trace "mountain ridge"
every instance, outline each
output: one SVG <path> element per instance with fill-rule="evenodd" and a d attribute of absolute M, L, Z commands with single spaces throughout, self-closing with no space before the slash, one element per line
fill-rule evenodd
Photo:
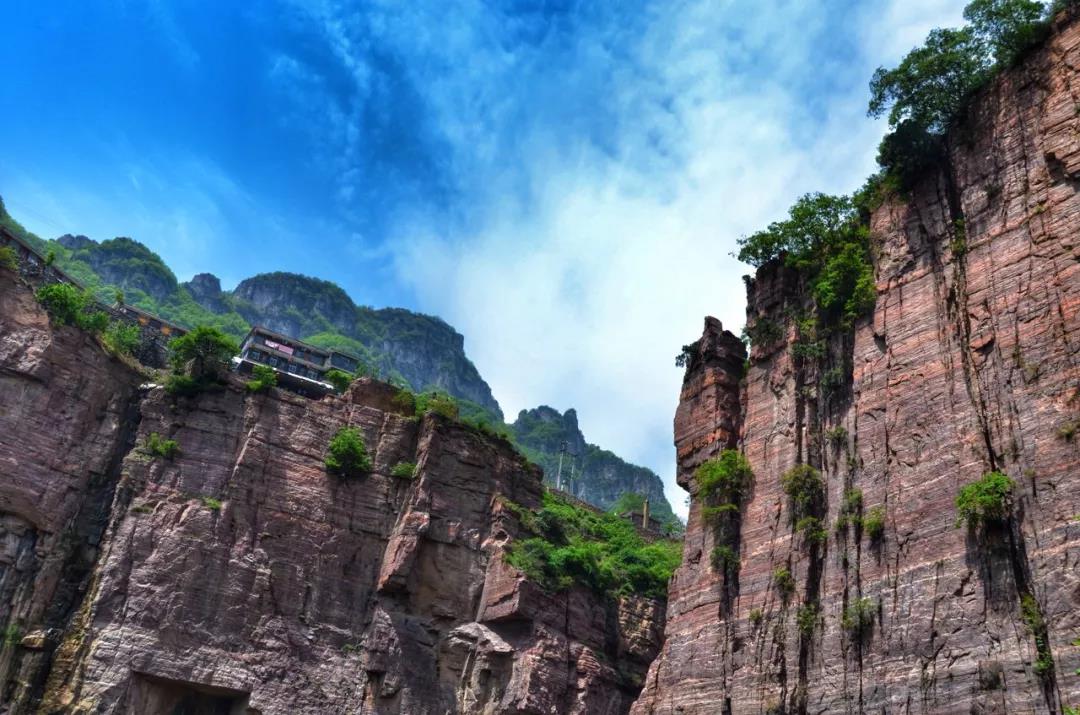
<path fill-rule="evenodd" d="M 547 483 L 554 484 L 557 473 L 558 445 L 551 451 L 529 439 L 528 430 L 508 424 L 489 386 L 465 352 L 465 337 L 440 317 L 396 307 L 375 308 L 356 304 L 340 285 L 317 277 L 282 271 L 257 274 L 241 280 L 233 290 L 223 290 L 219 277 L 206 271 L 181 282 L 160 256 L 139 241 L 126 237 L 97 241 L 83 235 L 66 234 L 50 241 L 32 234 L 7 213 L 0 198 L 0 224 L 42 253 L 106 303 L 115 301 L 119 290 L 125 302 L 188 328 L 208 324 L 238 339 L 256 324 L 316 345 L 355 353 L 372 372 L 417 391 L 437 390 L 448 393 L 460 402 L 463 412 L 510 434 L 534 462 L 545 468 Z M 576 495 L 604 509 L 612 508 L 623 494 L 628 492 L 649 497 L 653 513 L 663 521 L 678 523 L 663 493 L 663 482 L 654 471 L 627 462 L 611 452 L 585 442 L 571 408 L 572 425 L 566 425 L 568 439 L 581 446 L 574 453 L 586 459 L 577 465 L 596 475 L 596 484 L 577 478 Z"/>

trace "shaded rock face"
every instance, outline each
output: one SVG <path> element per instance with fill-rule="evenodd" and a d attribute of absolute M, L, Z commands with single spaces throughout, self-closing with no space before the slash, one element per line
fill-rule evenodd
<path fill-rule="evenodd" d="M 191 280 L 181 284 L 191 295 L 196 302 L 214 312 L 219 313 L 227 311 L 228 307 L 225 301 L 219 278 L 211 273 L 202 273 L 194 275 Z"/>
<path fill-rule="evenodd" d="M 0 711 L 15 713 L 43 712 L 456 713 L 626 713 L 637 695 L 649 662 L 659 649 L 663 603 L 631 597 L 611 602 L 584 590 L 548 595 L 504 563 L 501 554 L 520 527 L 507 501 L 535 508 L 541 499 L 540 473 L 507 445 L 432 414 L 420 422 L 395 412 L 393 387 L 362 379 L 345 396 L 312 401 L 279 390 L 253 396 L 237 381 L 192 398 L 173 399 L 156 387 L 138 388 L 138 378 L 75 329 L 52 330 L 28 289 L 0 273 L 0 468 L 0 611 L 7 636 L 0 648 Z M 343 425 L 359 427 L 373 461 L 372 473 L 352 481 L 328 475 L 323 466 L 326 444 Z M 152 432 L 177 441 L 180 452 L 169 460 L 141 449 Z M 400 462 L 416 462 L 413 480 L 388 476 Z"/>
<path fill-rule="evenodd" d="M 562 414 L 547 405 L 529 410 L 522 410 L 511 427 L 517 442 L 532 451 L 529 456 L 544 469 L 544 481 L 604 510 L 612 507 L 624 493 L 634 493 L 650 499 L 651 513 L 665 520 L 674 519 L 674 514 L 664 492 L 662 479 L 650 469 L 628 463 L 613 453 L 587 442 L 579 427 L 576 411 L 571 408 Z M 559 465 L 560 450 L 564 450 L 561 471 Z"/>
<path fill-rule="evenodd" d="M 91 570 L 99 556 L 123 456 L 130 448 L 137 419 L 136 378 L 125 365 L 109 357 L 84 333 L 72 327 L 52 329 L 29 289 L 17 284 L 13 273 L 0 270 L 0 619 L 5 629 L 0 654 L 0 703 L 23 703 L 42 687 L 49 659 L 69 618 L 81 602 Z"/>
<path fill-rule="evenodd" d="M 829 342 L 829 358 L 811 365 L 790 350 L 796 334 L 789 316 L 810 306 L 798 276 L 766 266 L 749 288 L 749 318 L 771 318 L 787 330 L 775 344 L 755 346 L 748 374 L 740 385 L 731 360 L 691 361 L 675 423 L 680 481 L 695 493 L 694 470 L 703 458 L 737 442 L 755 470 L 754 486 L 741 511 L 740 566 L 730 609 L 722 608 L 725 582 L 707 563 L 716 536 L 702 520 L 700 499 L 692 501 L 684 559 L 671 587 L 664 651 L 654 663 L 633 713 L 889 712 L 920 713 L 1052 713 L 1080 705 L 1080 646 L 1080 450 L 1080 439 L 1067 437 L 1080 416 L 1080 236 L 1080 119 L 1076 107 L 1080 59 L 1080 25 L 1059 22 L 1047 45 L 1000 79 L 979 100 L 964 141 L 953 141 L 947 168 L 924 181 L 906 202 L 892 201 L 874 212 L 871 229 L 877 245 L 877 304 L 872 316 Z M 998 469 L 1017 481 L 1012 516 L 1006 523 L 975 530 L 957 529 L 954 501 L 960 487 Z M 827 540 L 816 545 L 793 533 L 790 503 L 781 486 L 781 475 L 797 463 L 812 464 L 825 477 Z M 864 509 L 883 506 L 886 526 L 879 541 L 857 526 L 834 530 L 849 488 L 862 490 Z M 851 608 L 864 598 L 869 618 L 856 629 Z M 777 569 L 789 570 L 795 591 L 785 598 Z M 825 370 L 841 366 L 843 385 L 821 381 Z M 707 326 L 702 345 L 716 341 L 717 330 Z M 1029 615 L 1040 611 L 1044 629 Z"/>

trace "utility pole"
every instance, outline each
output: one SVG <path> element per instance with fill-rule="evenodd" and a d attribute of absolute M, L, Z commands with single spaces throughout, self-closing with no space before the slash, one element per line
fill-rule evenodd
<path fill-rule="evenodd" d="M 560 446 L 559 451 L 559 460 L 556 481 L 556 487 L 559 491 L 562 489 L 561 474 L 563 463 L 563 457 L 567 450 L 567 442 L 563 441 Z"/>
<path fill-rule="evenodd" d="M 642 524 L 642 528 L 647 530 L 649 527 L 649 500 L 646 496 L 643 503 Z"/>

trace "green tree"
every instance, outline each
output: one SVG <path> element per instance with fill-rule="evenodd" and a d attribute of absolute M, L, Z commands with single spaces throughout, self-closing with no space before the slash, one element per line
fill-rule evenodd
<path fill-rule="evenodd" d="M 817 263 L 816 258 L 823 249 L 841 246 L 858 239 L 859 228 L 858 213 L 854 204 L 849 197 L 813 193 L 802 196 L 790 209 L 786 219 L 772 223 L 765 229 L 738 240 L 739 249 L 737 256 L 739 260 L 757 267 L 784 255 L 787 266 L 795 268 L 811 268 Z"/>
<path fill-rule="evenodd" d="M 138 326 L 121 321 L 111 321 L 102 335 L 102 339 L 108 349 L 117 354 L 133 354 L 139 346 L 140 338 L 140 330 Z"/>
<path fill-rule="evenodd" d="M 247 382 L 246 387 L 248 391 L 258 393 L 268 391 L 277 384 L 277 371 L 271 367 L 264 365 L 255 365 L 252 369 L 253 378 Z"/>
<path fill-rule="evenodd" d="M 343 427 L 335 433 L 329 444 L 325 464 L 328 471 L 343 477 L 357 477 L 369 472 L 373 466 L 359 429 L 354 427 Z"/>
<path fill-rule="evenodd" d="M 175 372 L 187 374 L 196 379 L 216 374 L 220 366 L 227 362 L 239 349 L 235 341 L 217 329 L 207 326 L 199 326 L 182 336 L 174 339 L 169 343 L 170 362 Z"/>
<path fill-rule="evenodd" d="M 12 271 L 16 271 L 18 267 L 17 255 L 14 249 L 10 246 L 0 247 L 0 267 Z"/>
<path fill-rule="evenodd" d="M 1015 482 L 1009 476 L 997 471 L 986 473 L 980 479 L 961 488 L 956 498 L 957 520 L 957 527 L 965 524 L 969 527 L 975 527 L 986 523 L 1005 520 L 1010 513 Z"/>
<path fill-rule="evenodd" d="M 766 229 L 739 240 L 738 258 L 757 267 L 782 257 L 786 265 L 803 273 L 811 279 L 812 290 L 823 318 L 832 320 L 840 318 L 847 324 L 873 308 L 876 297 L 873 268 L 869 253 L 869 233 L 862 208 L 853 198 L 816 193 L 803 196 L 792 206 L 786 219 L 772 223 Z M 747 329 L 753 343 L 768 342 L 752 335 Z"/>
<path fill-rule="evenodd" d="M 1026 50 L 1043 37 L 1046 31 L 1046 9 L 1043 4 L 1034 0 L 973 0 L 965 7 L 964 16 L 974 33 L 987 48 L 999 67 L 1009 66 Z"/>
<path fill-rule="evenodd" d="M 870 83 L 871 96 L 868 113 L 875 118 L 887 114 L 890 127 L 895 128 L 907 119 L 933 133 L 940 134 L 949 128 L 971 94 L 986 81 L 990 69 L 983 43 L 972 28 L 952 29 L 937 29 L 931 31 L 924 45 L 909 52 L 895 69 L 877 68 Z"/>
<path fill-rule="evenodd" d="M 348 389 L 354 378 L 347 373 L 334 367 L 325 373 L 324 379 L 332 385 L 339 392 L 343 392 Z"/>
<path fill-rule="evenodd" d="M 49 314 L 53 322 L 59 325 L 76 325 L 89 303 L 88 296 L 73 285 L 62 283 L 45 284 L 34 293 L 38 301 Z"/>

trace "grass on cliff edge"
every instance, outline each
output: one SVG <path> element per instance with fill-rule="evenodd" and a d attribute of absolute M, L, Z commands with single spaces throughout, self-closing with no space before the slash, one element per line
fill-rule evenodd
<path fill-rule="evenodd" d="M 645 541 L 630 523 L 610 513 L 597 513 L 569 502 L 550 491 L 545 491 L 541 508 L 533 513 L 517 504 L 510 504 L 524 527 L 532 536 L 512 544 L 506 560 L 549 591 L 557 592 L 579 584 L 607 597 L 637 595 L 659 598 L 666 597 L 668 582 L 681 561 L 682 542 L 671 540 Z"/>

